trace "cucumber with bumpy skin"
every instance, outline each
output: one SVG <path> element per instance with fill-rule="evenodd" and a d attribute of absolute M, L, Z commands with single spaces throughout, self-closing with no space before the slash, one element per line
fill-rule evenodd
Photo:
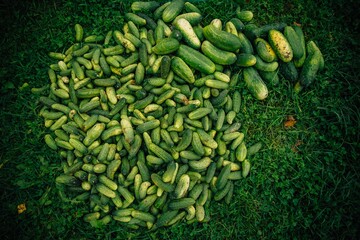
<path fill-rule="evenodd" d="M 284 62 L 290 62 L 293 58 L 293 51 L 290 44 L 286 38 L 280 31 L 272 29 L 272 30 L 269 31 L 269 36 L 268 36 L 270 44 L 279 58 L 281 60 Z"/>
<path fill-rule="evenodd" d="M 167 23 L 173 21 L 181 12 L 184 6 L 185 2 L 184 0 L 173 0 L 164 10 L 162 14 L 162 18 L 165 23 Z"/>
<path fill-rule="evenodd" d="M 177 52 L 177 55 L 182 59 L 191 67 L 201 72 L 206 74 L 210 74 L 215 72 L 216 68 L 215 64 L 207 57 L 198 51 L 192 48 L 185 45 L 180 45 L 180 46 Z"/>
<path fill-rule="evenodd" d="M 187 82 L 189 83 L 193 83 L 195 82 L 195 78 L 193 73 L 189 66 L 186 64 L 184 60 L 179 57 L 173 57 L 171 61 L 171 67 L 172 71 L 182 79 Z"/>
<path fill-rule="evenodd" d="M 235 54 L 232 52 L 222 50 L 219 48 L 215 46 L 210 42 L 206 40 L 202 42 L 201 49 L 203 53 L 215 63 L 223 65 L 229 65 L 233 64 L 236 60 L 237 59 Z"/>
<path fill-rule="evenodd" d="M 243 70 L 243 76 L 247 87 L 254 97 L 259 100 L 264 100 L 268 95 L 268 90 L 266 85 L 263 81 L 261 77 L 255 68 L 251 67 L 248 67 Z"/>
<path fill-rule="evenodd" d="M 232 34 L 222 30 L 220 30 L 213 25 L 209 24 L 203 28 L 203 33 L 206 39 L 212 43 L 212 44 L 221 49 L 227 51 L 233 52 L 237 50 L 241 47 L 241 43 L 239 39 L 240 38 L 238 38 Z"/>
<path fill-rule="evenodd" d="M 189 22 L 189 21 L 183 18 L 182 18 L 175 20 L 173 24 L 177 30 L 178 29 L 180 31 L 186 43 L 191 47 L 197 49 L 199 49 L 201 45 L 201 41 L 200 40 L 196 34 L 192 26 Z"/>
<path fill-rule="evenodd" d="M 174 52 L 178 49 L 180 45 L 179 41 L 174 38 L 162 38 L 153 48 L 152 46 L 152 51 L 157 54 L 159 55 L 163 55 L 168 54 Z"/>

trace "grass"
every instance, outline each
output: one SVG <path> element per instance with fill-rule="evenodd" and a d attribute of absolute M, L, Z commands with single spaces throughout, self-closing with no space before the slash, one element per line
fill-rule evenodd
<path fill-rule="evenodd" d="M 188 225 L 184 223 L 152 232 L 130 230 L 113 223 L 99 229 L 93 228 L 79 217 L 87 210 L 84 204 L 71 204 L 61 201 L 54 183 L 55 177 L 61 173 L 60 157 L 46 146 L 43 141 L 45 131 L 42 119 L 36 115 L 39 108 L 37 97 L 31 94 L 30 88 L 43 86 L 47 81 L 47 67 L 51 61 L 46 54 L 50 51 L 64 51 L 73 41 L 73 25 L 78 22 L 83 25 L 85 33 L 104 33 L 111 29 L 120 29 L 123 22 L 122 14 L 130 8 L 128 2 L 89 0 L 61 1 L 57 0 L 43 1 L 30 0 L 25 2 L 0 3 L 2 29 L 0 60 L 1 93 L 0 98 L 0 182 L 1 190 L 0 239 L 246 239 L 359 239 L 359 214 L 359 126 L 360 122 L 359 99 L 359 20 L 355 18 L 355 1 L 324 1 L 320 3 L 305 0 L 289 1 L 240 1 L 243 8 L 254 11 L 254 22 L 259 25 L 279 21 L 302 24 L 307 40 L 314 39 L 324 54 L 326 66 L 310 88 L 298 95 L 293 94 L 291 85 L 283 80 L 277 87 L 270 87 L 269 97 L 263 102 L 256 101 L 242 88 L 243 97 L 240 115 L 248 144 L 262 142 L 263 146 L 259 153 L 250 158 L 252 168 L 250 176 L 236 183 L 234 196 L 230 205 L 215 203 L 210 207 L 211 221 L 207 223 Z M 210 22 L 214 17 L 225 21 L 235 16 L 236 2 L 208 0 L 196 2 L 204 14 L 204 22 Z M 297 122 L 293 128 L 284 128 L 283 123 L 288 115 L 294 116 Z M 17 214 L 17 205 L 26 203 L 26 212 Z M 21 88 L 27 82 L 30 87 Z"/>

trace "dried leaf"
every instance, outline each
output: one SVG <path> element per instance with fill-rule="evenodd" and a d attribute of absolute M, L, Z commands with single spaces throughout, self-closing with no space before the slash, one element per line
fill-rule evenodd
<path fill-rule="evenodd" d="M 299 152 L 298 148 L 301 144 L 302 145 L 303 142 L 301 140 L 297 140 L 297 142 L 293 145 L 291 149 L 292 149 L 293 152 Z"/>
<path fill-rule="evenodd" d="M 25 203 L 21 203 L 23 204 L 20 204 L 17 206 L 18 214 L 20 214 L 24 212 L 25 210 L 26 212 L 26 207 Z"/>
<path fill-rule="evenodd" d="M 293 24 L 299 27 L 301 27 L 301 24 L 296 22 L 293 23 Z"/>
<path fill-rule="evenodd" d="M 284 127 L 287 128 L 293 127 L 296 123 L 297 122 L 295 118 L 291 115 L 290 115 L 288 116 L 287 117 L 287 118 L 284 123 Z"/>

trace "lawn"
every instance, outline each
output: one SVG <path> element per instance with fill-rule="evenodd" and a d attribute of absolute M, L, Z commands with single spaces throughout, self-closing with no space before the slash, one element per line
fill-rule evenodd
<path fill-rule="evenodd" d="M 230 204 L 211 202 L 209 222 L 189 224 L 182 222 L 174 226 L 153 231 L 129 229 L 114 221 L 101 228 L 94 228 L 83 221 L 82 215 L 88 211 L 86 203 L 72 204 L 62 201 L 55 184 L 55 178 L 62 173 L 61 157 L 44 143 L 44 137 L 47 132 L 43 120 L 38 114 L 41 107 L 37 95 L 32 94 L 30 88 L 41 87 L 49 82 L 47 73 L 48 67 L 54 61 L 47 56 L 50 51 L 63 52 L 73 43 L 75 22 L 81 24 L 86 34 L 105 34 L 110 30 L 122 29 L 124 13 L 130 11 L 130 1 L 113 0 L 103 1 L 98 0 L 50 1 L 29 0 L 25 1 L 2 1 L 0 5 L 1 20 L 0 75 L 1 83 L 0 94 L 0 184 L 1 188 L 0 239 L 359 239 L 360 194 L 359 181 L 360 122 L 359 47 L 359 23 L 355 1 L 310 1 L 306 0 L 250 1 L 194 1 L 203 14 L 204 22 L 208 23 L 215 18 L 221 19 L 224 23 L 234 17 L 238 2 L 242 9 L 251 10 L 254 14 L 253 22 L 258 26 L 275 22 L 296 23 L 301 24 L 306 40 L 315 40 L 325 57 L 325 67 L 311 86 L 298 94 L 294 94 L 292 84 L 281 78 L 278 86 L 269 86 L 269 97 L 263 101 L 256 100 L 244 87 L 242 82 L 239 87 L 243 96 L 239 116 L 248 144 L 262 142 L 262 149 L 249 159 L 252 164 L 250 176 L 235 183 L 234 194 Z M 297 121 L 293 127 L 283 126 L 290 117 Z M 19 204 L 25 204 L 27 210 L 18 214 Z"/>

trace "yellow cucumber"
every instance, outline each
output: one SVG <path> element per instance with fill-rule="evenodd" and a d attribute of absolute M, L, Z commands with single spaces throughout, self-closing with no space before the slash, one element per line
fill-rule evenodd
<path fill-rule="evenodd" d="M 273 29 L 269 31 L 268 36 L 269 42 L 276 54 L 279 58 L 281 60 L 284 62 L 290 62 L 293 58 L 293 51 L 290 44 L 282 32 L 281 32 L 277 30 Z"/>

